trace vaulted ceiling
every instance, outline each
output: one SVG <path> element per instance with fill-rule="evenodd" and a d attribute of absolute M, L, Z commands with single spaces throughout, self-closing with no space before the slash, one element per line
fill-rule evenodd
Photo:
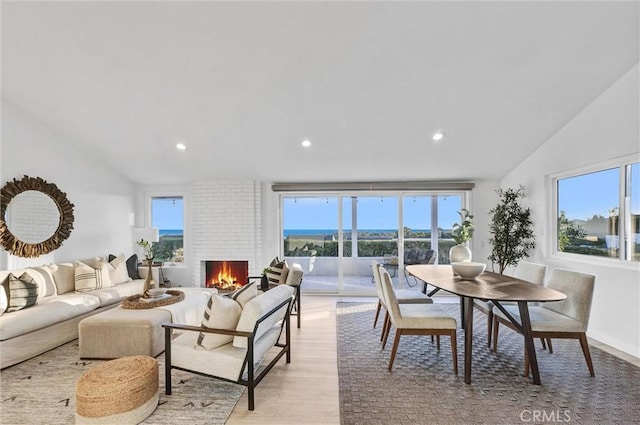
<path fill-rule="evenodd" d="M 210 179 L 250 179 L 291 182 L 500 179 L 638 62 L 638 2 L 57 2 L 2 2 L 2 98 L 41 120 L 89 155 L 98 156 L 135 183 L 180 183 Z M 430 137 L 439 128 L 447 133 L 444 141 L 434 142 Z M 179 140 L 188 147 L 182 153 L 174 148 Z M 313 141 L 310 149 L 299 146 L 302 139 Z"/>

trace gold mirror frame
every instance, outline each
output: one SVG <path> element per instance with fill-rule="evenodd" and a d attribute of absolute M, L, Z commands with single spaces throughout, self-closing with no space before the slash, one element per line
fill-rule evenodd
<path fill-rule="evenodd" d="M 18 181 L 14 177 L 13 181 L 7 182 L 0 191 L 0 244 L 7 251 L 13 255 L 29 258 L 36 257 L 49 253 L 60 247 L 63 241 L 69 237 L 73 228 L 74 216 L 73 210 L 74 206 L 68 199 L 65 193 L 59 190 L 57 186 L 39 177 L 30 177 L 26 175 Z M 58 209 L 60 218 L 58 226 L 53 235 L 44 241 L 36 243 L 26 243 L 17 238 L 8 228 L 5 217 L 7 208 L 12 199 L 23 192 L 31 190 L 38 191 L 50 197 Z"/>

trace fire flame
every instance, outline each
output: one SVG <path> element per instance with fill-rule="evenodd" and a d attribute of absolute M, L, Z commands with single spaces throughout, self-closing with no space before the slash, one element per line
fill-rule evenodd
<path fill-rule="evenodd" d="M 226 262 L 223 262 L 217 275 L 213 277 L 213 281 L 211 286 L 216 287 L 223 290 L 230 289 L 236 289 L 243 285 L 238 283 L 238 278 L 235 276 L 233 276 L 232 269 L 231 265 Z"/>

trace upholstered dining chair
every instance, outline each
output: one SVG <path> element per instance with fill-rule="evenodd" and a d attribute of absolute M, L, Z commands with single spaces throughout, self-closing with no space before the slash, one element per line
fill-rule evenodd
<path fill-rule="evenodd" d="M 554 302 L 542 303 L 537 306 L 529 306 L 529 311 L 533 338 L 547 338 L 551 354 L 552 350 L 550 343 L 550 338 L 566 338 L 579 340 L 591 377 L 595 375 L 586 335 L 589 320 L 596 277 L 593 275 L 557 268 L 552 270 L 547 287 L 557 290 L 567 295 L 565 300 Z M 494 352 L 497 348 L 498 328 L 500 323 L 517 331 L 514 326 L 500 310 L 494 309 L 494 315 L 495 319 L 493 341 Z M 517 320 L 520 320 L 518 306 L 505 306 L 506 311 Z M 529 360 L 525 351 L 525 376 L 529 375 Z"/>
<path fill-rule="evenodd" d="M 373 327 L 376 327 L 378 318 L 381 310 L 383 307 L 385 310 L 385 317 L 384 321 L 383 332 L 389 320 L 388 310 L 385 303 L 380 274 L 379 269 L 382 265 L 374 260 L 371 263 L 372 271 L 378 297 L 378 302 Z M 396 292 L 398 303 L 403 304 L 429 304 L 433 303 L 433 300 L 425 294 L 417 290 L 411 289 L 397 289 Z M 382 339 L 382 333 L 381 335 L 381 341 Z"/>
<path fill-rule="evenodd" d="M 520 261 L 517 265 L 514 277 L 539 285 L 543 285 L 544 283 L 547 267 L 546 265 L 524 261 Z M 487 324 L 488 334 L 487 332 L 488 347 L 491 348 L 492 336 L 492 331 L 495 320 L 494 319 L 494 305 L 490 301 L 474 300 L 474 308 L 487 315 Z M 516 302 L 506 302 L 501 305 L 516 305 Z M 544 339 L 542 340 L 543 348 L 545 345 Z"/>
<path fill-rule="evenodd" d="M 446 335 L 450 336 L 454 372 L 457 376 L 458 371 L 457 364 L 457 347 L 456 332 L 457 324 L 456 319 L 447 314 L 440 306 L 433 304 L 399 304 L 397 296 L 389 274 L 384 268 L 379 266 L 379 271 L 387 310 L 390 318 L 390 322 L 384 333 L 383 348 L 386 343 L 391 325 L 395 326 L 395 337 L 388 367 L 391 372 L 397 352 L 401 335 Z M 441 347 L 438 342 L 438 349 Z"/>

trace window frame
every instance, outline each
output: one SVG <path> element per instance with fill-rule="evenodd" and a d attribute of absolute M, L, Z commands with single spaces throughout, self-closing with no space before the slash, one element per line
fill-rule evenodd
<path fill-rule="evenodd" d="M 626 268 L 637 269 L 640 262 L 626 259 L 628 246 L 625 232 L 630 229 L 631 210 L 629 205 L 626 201 L 627 167 L 640 162 L 640 153 L 634 153 L 602 162 L 557 173 L 547 175 L 547 184 L 549 197 L 548 226 L 547 250 L 549 257 L 554 258 L 579 262 Z M 558 250 L 558 180 L 604 171 L 610 169 L 618 169 L 618 197 L 620 224 L 618 228 L 619 252 L 617 257 L 604 257 L 584 254 L 563 252 Z"/>
<path fill-rule="evenodd" d="M 144 192 L 144 219 L 145 227 L 151 227 L 152 223 L 152 198 L 168 198 L 173 197 L 178 198 L 178 197 L 182 198 L 183 204 L 183 254 L 184 260 L 182 263 L 178 262 L 163 262 L 163 267 L 180 268 L 187 268 L 188 261 L 187 244 L 187 217 L 186 213 L 187 205 L 187 194 L 180 191 L 160 191 L 156 192 Z"/>
<path fill-rule="evenodd" d="M 472 211 L 472 189 L 451 189 L 429 190 L 374 190 L 364 191 L 360 190 L 320 191 L 296 191 L 278 192 L 278 226 L 277 249 L 280 257 L 285 257 L 284 246 L 284 199 L 299 197 L 336 197 L 338 201 L 338 257 L 337 274 L 338 278 L 337 293 L 353 295 L 359 292 L 344 291 L 343 287 L 344 269 L 344 259 L 353 258 L 344 256 L 343 247 L 344 240 L 343 217 L 343 199 L 355 196 L 376 197 L 395 197 L 398 204 L 398 249 L 399 263 L 398 274 L 404 265 L 404 235 L 402 231 L 404 224 L 404 217 L 403 198 L 413 196 L 424 196 L 435 197 L 459 195 L 461 202 L 461 207 Z M 437 211 L 431 217 L 433 222 L 437 223 L 438 216 Z M 436 241 L 438 232 L 432 232 L 432 246 L 435 234 Z"/>

